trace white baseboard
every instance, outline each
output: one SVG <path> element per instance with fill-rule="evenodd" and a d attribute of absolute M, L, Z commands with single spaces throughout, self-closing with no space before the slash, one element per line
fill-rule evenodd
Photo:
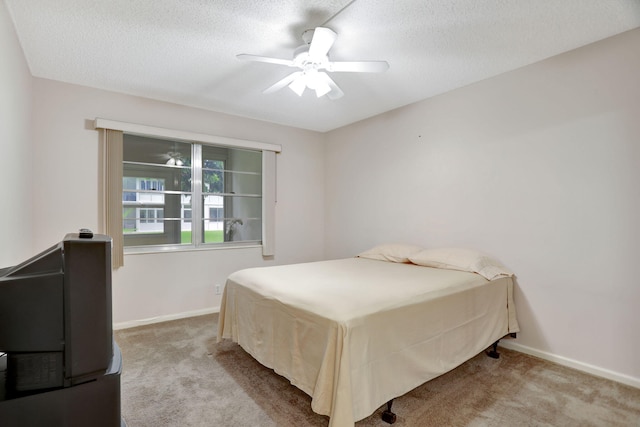
<path fill-rule="evenodd" d="M 140 326 L 158 323 L 203 315 L 215 313 L 219 313 L 220 307 L 213 307 L 211 308 L 197 310 L 168 315 L 159 316 L 151 318 L 137 320 L 117 323 L 113 324 L 113 329 L 116 330 L 126 329 Z"/>
<path fill-rule="evenodd" d="M 611 380 L 640 389 L 640 378 L 636 378 L 598 367 L 571 359 L 546 352 L 516 343 L 511 340 L 500 340 L 499 346 L 527 354 L 555 363 L 600 377 Z"/>

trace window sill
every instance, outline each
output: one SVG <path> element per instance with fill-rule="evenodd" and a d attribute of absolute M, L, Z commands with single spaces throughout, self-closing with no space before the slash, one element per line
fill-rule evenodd
<path fill-rule="evenodd" d="M 198 246 L 186 245 L 182 247 L 174 246 L 160 246 L 138 247 L 134 247 L 124 248 L 124 255 L 143 255 L 148 254 L 193 252 L 208 251 L 230 250 L 256 248 L 262 248 L 262 244 L 252 243 L 245 244 L 240 243 L 236 244 L 232 244 L 215 246 Z"/>

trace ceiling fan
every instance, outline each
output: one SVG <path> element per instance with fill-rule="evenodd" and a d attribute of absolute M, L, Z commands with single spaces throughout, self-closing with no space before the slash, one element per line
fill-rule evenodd
<path fill-rule="evenodd" d="M 262 93 L 272 93 L 287 86 L 301 97 L 306 88 L 313 89 L 318 97 L 326 95 L 333 101 L 341 97 L 345 94 L 326 72 L 366 72 L 373 73 L 386 71 L 390 65 L 385 61 L 330 61 L 327 54 L 337 38 L 337 34 L 329 28 L 323 27 L 318 27 L 306 31 L 301 35 L 305 44 L 295 49 L 293 59 L 289 60 L 246 54 L 238 54 L 237 58 L 244 60 L 269 63 L 301 69 L 290 74 L 266 89 Z"/>

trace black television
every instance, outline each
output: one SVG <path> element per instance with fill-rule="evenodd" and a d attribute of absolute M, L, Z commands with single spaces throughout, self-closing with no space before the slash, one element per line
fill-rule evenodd
<path fill-rule="evenodd" d="M 67 234 L 61 242 L 18 265 L 0 269 L 0 426 L 121 426 L 120 407 L 120 377 L 122 361 L 120 351 L 113 339 L 111 285 L 111 237 L 95 234 L 82 229 L 80 233 Z"/>

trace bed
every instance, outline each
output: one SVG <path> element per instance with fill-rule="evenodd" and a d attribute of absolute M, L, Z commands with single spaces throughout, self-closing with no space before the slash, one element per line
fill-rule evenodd
<path fill-rule="evenodd" d="M 329 416 L 329 427 L 351 426 L 370 415 L 387 402 L 456 367 L 484 350 L 503 337 L 519 331 L 513 301 L 513 274 L 498 262 L 484 254 L 464 249 L 426 250 L 410 245 L 388 244 L 375 247 L 353 258 L 278 266 L 245 269 L 229 275 L 223 294 L 218 325 L 218 341 L 229 339 L 237 343 L 258 361 L 283 376 L 311 397 L 311 407 L 314 412 Z"/>

